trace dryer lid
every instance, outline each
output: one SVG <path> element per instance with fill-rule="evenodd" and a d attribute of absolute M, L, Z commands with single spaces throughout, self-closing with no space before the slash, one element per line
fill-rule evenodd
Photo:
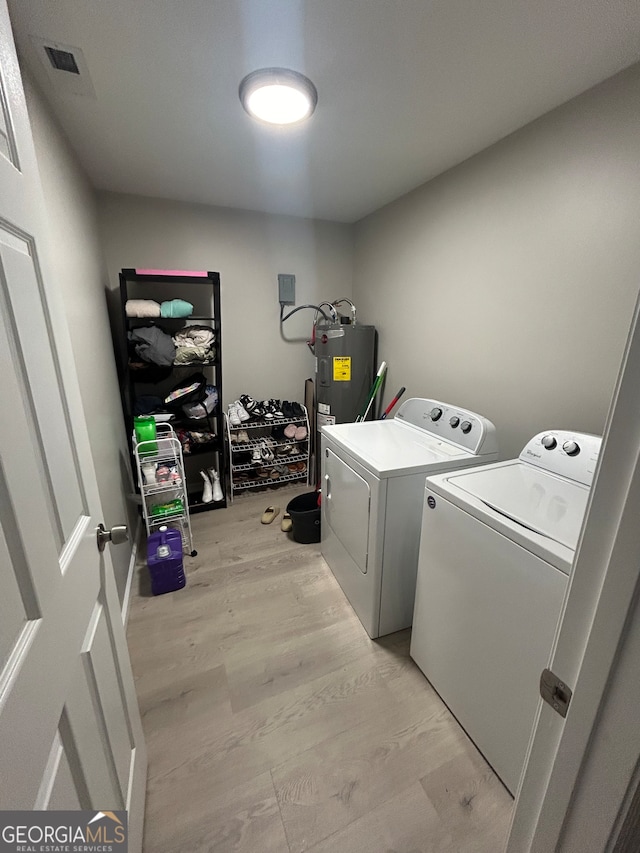
<path fill-rule="evenodd" d="M 429 434 L 422 430 L 417 430 L 391 420 L 360 423 L 346 423 L 324 428 L 325 435 L 337 444 L 342 446 L 362 464 L 374 472 L 377 476 L 396 476 L 407 473 L 433 470 L 447 462 L 455 460 L 469 460 L 469 465 L 474 457 L 469 451 Z"/>
<path fill-rule="evenodd" d="M 526 528 L 574 550 L 576 547 L 587 504 L 589 489 L 583 485 L 546 472 L 526 463 L 515 461 L 513 463 L 476 469 L 472 472 L 448 476 L 449 482 L 483 502 L 487 507 Z"/>

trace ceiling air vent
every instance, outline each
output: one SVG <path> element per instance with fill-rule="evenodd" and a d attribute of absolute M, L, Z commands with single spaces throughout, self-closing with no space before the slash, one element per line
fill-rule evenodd
<path fill-rule="evenodd" d="M 80 74 L 74 55 L 70 52 L 54 48 L 49 46 L 45 46 L 45 50 L 54 69 L 76 74 Z"/>
<path fill-rule="evenodd" d="M 36 50 L 42 66 L 53 90 L 58 94 L 62 96 L 72 95 L 89 97 L 95 99 L 95 93 L 84 54 L 80 47 L 59 42 L 51 37 L 41 37 L 30 34 L 30 39 Z"/>

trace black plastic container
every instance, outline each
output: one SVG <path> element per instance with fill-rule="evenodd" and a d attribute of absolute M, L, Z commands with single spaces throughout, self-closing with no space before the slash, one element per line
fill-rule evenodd
<path fill-rule="evenodd" d="M 300 495 L 290 501 L 287 506 L 286 511 L 290 514 L 292 522 L 292 534 L 295 541 L 304 544 L 320 542 L 321 536 L 321 510 L 318 504 L 318 491 Z"/>

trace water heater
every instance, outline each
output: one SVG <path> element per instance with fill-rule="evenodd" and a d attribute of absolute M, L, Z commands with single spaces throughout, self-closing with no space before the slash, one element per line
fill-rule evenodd
<path fill-rule="evenodd" d="M 317 429 L 329 424 L 355 421 L 357 415 L 363 410 L 376 374 L 376 357 L 377 335 L 375 327 L 355 323 L 321 321 L 316 324 L 315 336 Z"/>

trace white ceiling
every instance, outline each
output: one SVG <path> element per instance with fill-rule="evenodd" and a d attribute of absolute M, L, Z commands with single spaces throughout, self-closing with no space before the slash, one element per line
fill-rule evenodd
<path fill-rule="evenodd" d="M 355 221 L 477 152 L 558 105 L 640 59 L 640 3 L 636 0 L 9 0 L 19 52 L 41 86 L 96 187 L 115 191 L 348 222 Z M 252 123 L 237 98 L 238 83 L 248 72 L 266 66 L 287 66 L 308 75 L 318 88 L 319 104 L 311 121 L 297 128 L 275 129 Z M 67 94 L 53 86 L 31 37 L 50 39 L 82 50 L 96 97 Z"/>

